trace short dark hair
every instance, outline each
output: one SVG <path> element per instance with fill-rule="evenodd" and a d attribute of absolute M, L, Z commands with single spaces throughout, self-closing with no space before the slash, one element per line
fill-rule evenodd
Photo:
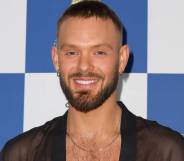
<path fill-rule="evenodd" d="M 59 19 L 57 25 L 57 37 L 58 37 L 60 25 L 62 24 L 62 22 L 68 18 L 73 17 L 77 17 L 86 18 L 95 17 L 107 20 L 107 19 L 111 19 L 115 26 L 117 28 L 121 35 L 123 34 L 123 25 L 120 20 L 119 18 L 113 10 L 109 8 L 106 4 L 102 3 L 103 2 L 88 0 L 90 1 L 82 1 L 72 5 L 68 8 L 66 10 L 63 14 Z"/>

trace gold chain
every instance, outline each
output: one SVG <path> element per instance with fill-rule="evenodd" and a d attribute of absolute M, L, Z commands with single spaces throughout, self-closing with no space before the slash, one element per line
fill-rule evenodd
<path fill-rule="evenodd" d="M 94 151 L 95 150 L 89 150 L 77 144 L 75 140 L 71 137 L 69 133 L 67 132 L 66 134 L 68 137 L 72 142 L 75 146 L 84 151 L 89 152 L 93 152 L 93 153 L 97 151 L 101 152 L 102 151 L 103 151 L 108 148 L 118 139 L 119 135 L 122 135 L 119 133 L 114 137 L 110 143 L 105 146 L 98 149 Z M 119 126 L 121 122 L 121 117 L 120 115 Z M 122 108 L 121 110 L 121 116 L 122 114 Z"/>

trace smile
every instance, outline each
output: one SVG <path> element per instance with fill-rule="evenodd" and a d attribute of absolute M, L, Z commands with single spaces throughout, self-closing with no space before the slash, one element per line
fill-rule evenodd
<path fill-rule="evenodd" d="M 83 85 L 88 85 L 93 84 L 97 82 L 97 80 L 75 80 L 76 83 Z"/>

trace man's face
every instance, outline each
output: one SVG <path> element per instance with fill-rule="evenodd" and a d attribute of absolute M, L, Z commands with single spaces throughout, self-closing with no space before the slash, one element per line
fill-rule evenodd
<path fill-rule="evenodd" d="M 124 69 L 125 65 L 122 65 L 123 61 L 122 60 L 123 51 L 121 47 L 121 36 L 115 27 L 111 20 L 107 19 L 107 21 L 99 18 L 93 17 L 88 19 L 80 18 L 70 18 L 66 20 L 61 24 L 59 33 L 58 42 L 58 48 L 54 50 L 52 55 L 53 59 L 56 69 L 60 74 L 60 83 L 63 91 L 66 97 L 71 105 L 78 110 L 83 112 L 87 112 L 98 107 L 103 104 L 105 100 L 109 98 L 115 90 L 118 82 L 119 73 Z"/>

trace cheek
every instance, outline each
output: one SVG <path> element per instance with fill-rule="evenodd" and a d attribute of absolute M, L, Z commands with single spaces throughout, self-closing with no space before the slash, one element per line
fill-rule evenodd
<path fill-rule="evenodd" d="M 70 72 L 77 67 L 78 60 L 75 58 L 68 58 L 64 56 L 61 55 L 59 61 L 60 70 L 65 73 L 66 73 L 66 74 Z"/>
<path fill-rule="evenodd" d="M 64 61 L 60 61 L 59 66 L 61 74 L 67 84 L 69 83 L 68 80 L 69 74 L 71 74 L 72 67 L 73 68 L 74 68 L 72 64 L 68 62 L 63 60 Z"/>
<path fill-rule="evenodd" d="M 105 77 L 105 81 L 107 82 L 111 81 L 112 77 L 113 79 L 114 74 L 118 72 L 119 62 L 113 58 L 112 58 L 107 61 L 95 63 L 96 65 L 94 66 L 98 67 L 99 70 L 103 73 Z"/>

